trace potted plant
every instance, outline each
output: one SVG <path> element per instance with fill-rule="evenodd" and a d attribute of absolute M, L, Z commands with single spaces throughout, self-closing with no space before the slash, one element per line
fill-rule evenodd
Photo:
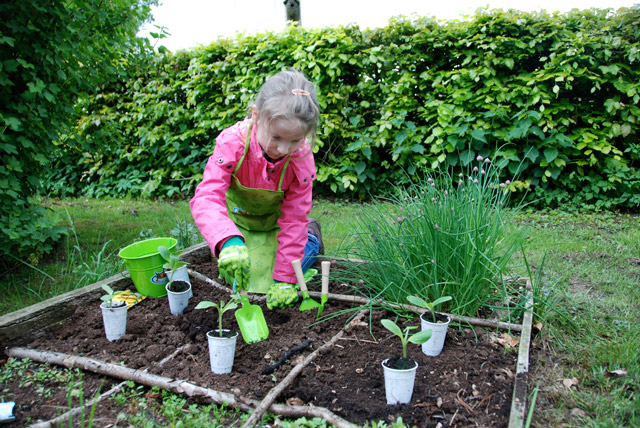
<path fill-rule="evenodd" d="M 165 246 L 159 246 L 158 251 L 161 256 L 166 262 L 163 266 L 163 273 L 167 275 L 168 281 L 165 286 L 169 302 L 171 314 L 182 314 L 187 306 L 190 298 L 192 296 L 191 287 L 186 270 L 188 263 L 180 260 L 177 254 L 173 253 Z M 186 273 L 186 280 L 184 279 Z"/>
<path fill-rule="evenodd" d="M 208 341 L 211 371 L 216 374 L 227 374 L 231 372 L 235 355 L 235 351 L 238 334 L 239 333 L 229 329 L 223 329 L 222 324 L 223 315 L 226 311 L 236 309 L 239 305 L 233 300 L 237 297 L 235 295 L 226 303 L 222 299 L 219 304 L 209 301 L 203 301 L 199 302 L 195 309 L 205 309 L 213 307 L 218 311 L 218 328 L 211 330 L 206 333 Z"/>
<path fill-rule="evenodd" d="M 402 346 L 402 356 L 395 355 L 390 358 L 386 359 L 382 362 L 384 373 L 386 399 L 388 405 L 401 404 L 405 404 L 410 402 L 413 390 L 418 363 L 414 360 L 407 357 L 407 346 L 408 342 L 419 344 L 426 342 L 431 336 L 431 330 L 421 331 L 410 336 L 409 335 L 410 330 L 419 328 L 416 326 L 407 326 L 403 332 L 396 323 L 388 319 L 384 319 L 380 321 L 384 327 L 400 338 Z"/>
<path fill-rule="evenodd" d="M 443 348 L 447 332 L 448 326 L 451 320 L 449 316 L 435 312 L 435 307 L 452 299 L 451 296 L 443 296 L 432 302 L 428 302 L 421 298 L 416 296 L 411 295 L 406 298 L 413 305 L 427 309 L 420 317 L 422 330 L 431 330 L 433 333 L 431 338 L 426 342 L 422 344 L 422 350 L 425 355 L 430 356 L 438 356 L 441 352 Z"/>
<path fill-rule="evenodd" d="M 110 341 L 117 341 L 125 334 L 126 330 L 127 313 L 128 307 L 126 302 L 114 300 L 115 297 L 125 291 L 115 291 L 109 286 L 103 283 L 102 288 L 106 294 L 101 297 L 102 302 L 100 306 L 102 313 L 104 327 L 107 339 Z"/>

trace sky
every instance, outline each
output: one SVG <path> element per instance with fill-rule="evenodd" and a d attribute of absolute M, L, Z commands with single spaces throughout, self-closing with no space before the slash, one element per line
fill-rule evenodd
<path fill-rule="evenodd" d="M 416 14 L 420 16 L 434 17 L 439 20 L 463 19 L 465 15 L 473 15 L 478 8 L 501 9 L 515 9 L 526 11 L 566 12 L 574 8 L 581 9 L 595 8 L 599 9 L 629 7 L 638 4 L 640 0 L 301 0 L 301 19 L 303 27 L 312 28 L 330 27 L 354 23 L 363 28 L 385 27 L 393 16 Z M 165 27 L 171 35 L 159 42 L 172 51 L 208 45 L 219 37 L 233 37 L 239 32 L 251 35 L 268 31 L 281 31 L 285 25 L 285 12 L 283 0 L 160 0 L 160 5 L 152 10 L 154 21 L 141 29 L 139 35 L 145 37 L 151 32 L 158 32 L 156 25 Z"/>

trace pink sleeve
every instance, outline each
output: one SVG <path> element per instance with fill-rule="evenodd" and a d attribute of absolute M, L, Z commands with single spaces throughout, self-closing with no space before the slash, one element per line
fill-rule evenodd
<path fill-rule="evenodd" d="M 308 215 L 312 206 L 312 183 L 315 178 L 315 166 L 312 154 L 310 154 L 291 162 L 293 166 L 292 170 L 294 176 L 289 186 L 285 191 L 285 198 L 281 206 L 282 216 L 277 220 L 281 230 L 277 237 L 278 245 L 273 276 L 274 280 L 290 283 L 297 283 L 297 279 L 290 262 L 295 259 L 301 259 L 304 255 L 304 248 L 307 242 Z"/>
<path fill-rule="evenodd" d="M 231 175 L 243 153 L 242 137 L 236 124 L 221 133 L 216 140 L 216 144 L 213 154 L 208 160 L 201 183 L 197 186 L 194 197 L 190 200 L 191 213 L 203 237 L 217 258 L 220 244 L 232 236 L 243 236 L 227 214 L 226 201 L 226 193 L 230 184 Z"/>

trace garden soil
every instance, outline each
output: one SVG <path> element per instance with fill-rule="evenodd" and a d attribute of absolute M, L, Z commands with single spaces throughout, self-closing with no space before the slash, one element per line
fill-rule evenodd
<path fill-rule="evenodd" d="M 382 327 L 380 320 L 393 314 L 379 310 L 365 314 L 332 348 L 316 357 L 278 398 L 277 403 L 324 407 L 360 427 L 371 421 L 395 422 L 399 416 L 407 424 L 423 427 L 456 426 L 504 427 L 508 425 L 518 349 L 507 349 L 491 338 L 502 333 L 468 326 L 450 326 L 442 354 L 437 357 L 425 357 L 418 345 L 408 344 L 408 355 L 419 363 L 412 401 L 406 405 L 387 406 L 381 361 L 401 351 L 400 340 Z M 206 332 L 217 327 L 216 309 L 194 310 L 195 305 L 202 300 L 217 302 L 228 299 L 230 294 L 192 277 L 194 295 L 183 315 L 170 315 L 167 298 L 146 298 L 129 310 L 126 335 L 117 342 L 107 342 L 98 305 L 79 307 L 70 319 L 31 343 L 21 345 L 32 348 L 85 356 L 172 378 L 259 401 L 300 361 L 333 337 L 359 312 L 357 305 L 330 300 L 326 305 L 321 322 L 316 319 L 317 310 L 299 311 L 299 303 L 288 309 L 268 310 L 263 302 L 253 302 L 262 306 L 270 332 L 267 340 L 249 346 L 239 337 L 232 374 L 215 376 L 210 370 Z M 60 389 L 48 397 L 16 381 L 3 386 L 4 392 L 16 402 L 14 427 L 24 426 L 28 421 L 47 420 L 67 410 L 66 389 L 52 383 L 51 390 Z M 98 405 L 94 426 L 129 426 L 116 420 L 117 414 L 136 411 L 133 405 L 119 406 L 112 400 L 105 400 Z M 103 381 L 101 393 L 121 381 L 116 379 L 85 373 L 83 391 L 87 399 L 93 396 L 99 384 Z M 208 263 L 189 267 L 219 282 L 215 265 Z M 274 365 L 287 351 L 306 343 L 306 347 L 290 356 L 288 360 L 275 369 Z M 231 310 L 223 316 L 223 327 L 239 330 Z M 158 363 L 184 345 L 189 345 L 160 367 Z M 320 290 L 319 275 L 308 283 L 311 290 Z M 347 292 L 341 285 L 332 283 L 330 292 Z M 147 399 L 160 399 L 159 394 L 150 394 Z M 409 324 L 419 326 L 418 317 Z"/>

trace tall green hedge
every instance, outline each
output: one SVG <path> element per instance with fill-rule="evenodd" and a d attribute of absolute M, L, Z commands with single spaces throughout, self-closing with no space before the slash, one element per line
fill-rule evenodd
<path fill-rule="evenodd" d="M 478 155 L 489 156 L 503 167 L 504 180 L 516 176 L 511 188 L 542 205 L 585 205 L 612 208 L 637 208 L 640 202 L 640 111 L 638 107 L 640 96 L 640 8 L 615 11 L 593 9 L 559 14 L 490 11 L 478 14 L 471 20 L 440 23 L 428 18 L 398 18 L 382 29 L 362 30 L 355 26 L 319 29 L 290 28 L 284 31 L 219 40 L 206 47 L 159 56 L 131 73 L 136 77 L 105 85 L 99 95 L 83 99 L 77 106 L 78 124 L 74 133 L 63 135 L 58 145 L 57 165 L 48 175 L 48 189 L 53 195 L 100 195 L 191 196 L 220 131 L 245 116 L 246 109 L 267 76 L 291 65 L 304 71 L 318 87 L 322 112 L 316 158 L 318 169 L 317 193 L 363 198 L 389 190 L 389 184 L 409 180 L 434 167 L 463 167 Z"/>
<path fill-rule="evenodd" d="M 111 77 L 122 78 L 124 69 L 118 65 L 127 60 L 136 61 L 141 57 L 143 41 L 135 39 L 138 28 L 150 15 L 150 7 L 158 0 L 80 0 L 58 1 L 21 0 L 0 2 L 0 110 L 0 152 L 2 156 L 0 167 L 0 240 L 3 244 L 0 248 L 0 254 L 13 254 L 22 257 L 48 251 L 64 231 L 48 220 L 44 209 L 32 203 L 31 199 L 40 190 L 43 171 L 49 168 L 54 149 L 53 142 L 59 140 L 58 133 L 74 122 L 73 108 L 79 96 L 88 93 Z M 128 59 L 126 53 L 136 50 L 136 54 Z"/>

